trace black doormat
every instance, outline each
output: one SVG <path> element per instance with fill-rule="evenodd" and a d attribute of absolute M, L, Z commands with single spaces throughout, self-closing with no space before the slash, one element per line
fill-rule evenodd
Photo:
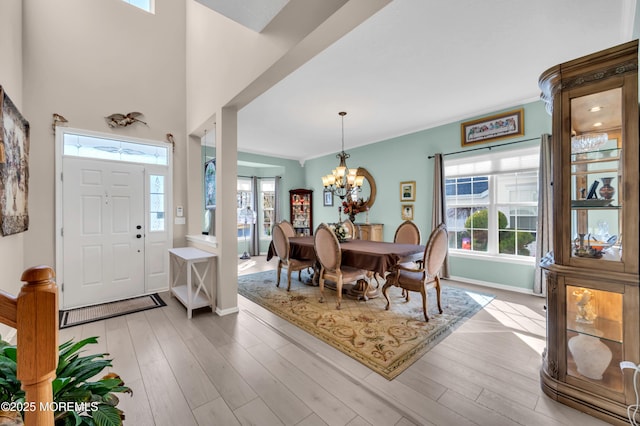
<path fill-rule="evenodd" d="M 61 310 L 59 313 L 59 329 L 62 329 L 74 326 L 110 318 L 159 307 L 166 306 L 166 304 L 157 293 L 153 294 L 107 303 L 67 310 Z"/>

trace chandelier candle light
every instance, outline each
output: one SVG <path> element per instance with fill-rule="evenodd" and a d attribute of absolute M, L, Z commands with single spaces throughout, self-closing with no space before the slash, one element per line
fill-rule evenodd
<path fill-rule="evenodd" d="M 335 156 L 340 160 L 338 167 L 332 170 L 332 173 L 322 177 L 323 187 L 344 201 L 347 196 L 350 202 L 353 196 L 357 202 L 357 193 L 361 188 L 364 182 L 364 176 L 357 174 L 357 169 L 348 169 L 346 165 L 346 159 L 351 156 L 344 151 L 344 116 L 348 113 L 344 112 L 337 113 L 342 117 L 342 151 Z"/>

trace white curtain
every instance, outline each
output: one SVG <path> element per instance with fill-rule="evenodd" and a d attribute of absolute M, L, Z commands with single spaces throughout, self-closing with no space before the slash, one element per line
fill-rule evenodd
<path fill-rule="evenodd" d="M 545 272 L 540 266 L 541 259 L 553 251 L 553 244 L 552 231 L 553 225 L 552 202 L 552 159 L 551 155 L 552 145 L 552 137 L 548 134 L 543 134 L 541 138 L 540 153 L 539 176 L 538 201 L 537 244 L 536 242 L 536 270 L 535 272 L 533 294 L 546 295 Z"/>
<path fill-rule="evenodd" d="M 446 223 L 446 202 L 445 183 L 443 161 L 443 154 L 435 154 L 433 200 L 432 229 L 436 229 L 441 223 Z M 449 257 L 447 253 L 441 271 L 441 278 L 449 278 Z"/>

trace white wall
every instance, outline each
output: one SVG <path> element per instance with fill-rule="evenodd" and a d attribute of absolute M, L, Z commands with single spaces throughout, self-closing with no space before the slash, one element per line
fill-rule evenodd
<path fill-rule="evenodd" d="M 1 0 L 0 5 L 0 51 L 3 57 L 0 61 L 0 84 L 19 110 L 24 114 L 22 66 L 22 0 Z M 23 249 L 26 232 L 9 236 L 0 237 L 0 289 L 16 296 L 21 285 L 20 278 L 24 268 L 23 259 Z M 30 230 L 26 233 L 34 232 Z"/>
<path fill-rule="evenodd" d="M 174 205 L 186 205 L 186 95 L 185 50 L 186 0 L 156 0 L 156 14 L 150 14 L 118 0 L 89 1 L 83 0 L 52 1 L 48 0 L 24 0 L 24 114 L 31 123 L 31 140 L 29 209 L 32 227 L 25 238 L 24 264 L 54 264 L 54 196 L 54 135 L 52 129 L 52 113 L 58 113 L 67 118 L 71 127 L 154 140 L 165 141 L 167 133 L 172 133 L 176 141 L 174 160 Z M 113 113 L 127 113 L 134 111 L 142 112 L 148 126 L 137 124 L 125 128 L 111 129 L 103 118 Z M 185 229 L 184 225 L 174 227 L 174 239 L 183 245 Z"/>

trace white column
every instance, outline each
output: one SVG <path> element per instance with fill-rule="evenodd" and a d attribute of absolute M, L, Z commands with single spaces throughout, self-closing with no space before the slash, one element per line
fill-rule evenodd
<path fill-rule="evenodd" d="M 237 264 L 238 253 L 236 196 L 237 192 L 237 111 L 235 107 L 224 107 L 216 113 L 216 175 L 217 189 L 216 212 L 216 236 L 219 251 L 217 288 L 216 297 L 216 314 L 223 315 L 238 312 L 237 301 Z"/>

